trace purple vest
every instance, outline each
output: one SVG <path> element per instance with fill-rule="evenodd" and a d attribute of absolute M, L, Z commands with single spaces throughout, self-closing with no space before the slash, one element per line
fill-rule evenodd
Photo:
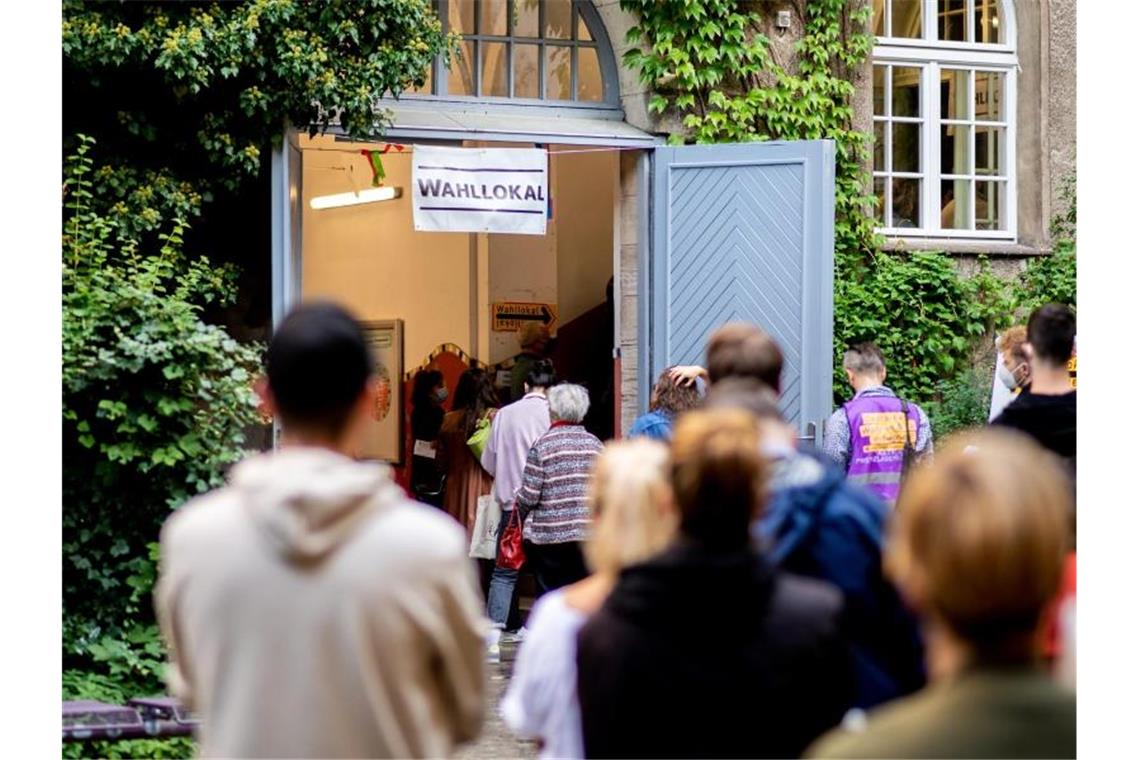
<path fill-rule="evenodd" d="M 851 452 L 848 468 L 848 479 L 869 489 L 892 506 L 898 498 L 903 467 L 903 451 L 906 439 L 901 399 L 891 396 L 860 396 L 844 404 L 850 432 Z M 917 406 L 909 403 L 906 418 L 909 422 L 911 447 L 916 449 L 920 419 Z"/>

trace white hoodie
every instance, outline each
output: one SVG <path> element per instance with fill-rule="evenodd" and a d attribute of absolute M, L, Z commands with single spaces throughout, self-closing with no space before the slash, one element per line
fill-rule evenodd
<path fill-rule="evenodd" d="M 199 737 L 202 756 L 243 757 L 441 757 L 478 733 L 484 712 L 483 608 L 463 529 L 447 515 L 406 499 L 385 465 L 360 463 L 322 448 L 289 448 L 249 458 L 234 468 L 230 485 L 195 499 L 169 517 L 161 535 L 161 575 L 155 592 L 158 615 L 172 654 L 168 677 L 172 692 L 198 713 L 203 722 Z"/>

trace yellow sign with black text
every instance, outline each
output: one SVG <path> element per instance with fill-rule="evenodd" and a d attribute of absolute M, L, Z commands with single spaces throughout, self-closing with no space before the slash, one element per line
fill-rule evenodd
<path fill-rule="evenodd" d="M 513 332 L 519 330 L 526 322 L 536 322 L 552 329 L 557 320 L 557 310 L 555 305 L 544 303 L 518 302 L 493 302 L 492 307 L 492 330 L 500 332 Z"/>

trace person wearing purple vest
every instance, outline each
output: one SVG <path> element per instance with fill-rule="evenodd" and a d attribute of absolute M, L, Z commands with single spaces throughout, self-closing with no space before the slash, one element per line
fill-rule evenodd
<path fill-rule="evenodd" d="M 874 343 L 862 343 L 851 347 L 844 355 L 843 364 L 847 379 L 855 391 L 855 396 L 834 413 L 825 425 L 824 453 L 846 470 L 850 482 L 863 486 L 893 506 L 898 497 L 908 449 L 913 450 L 912 462 L 933 452 L 933 437 L 928 417 L 921 408 L 899 397 L 885 385 L 886 367 L 882 352 Z"/>

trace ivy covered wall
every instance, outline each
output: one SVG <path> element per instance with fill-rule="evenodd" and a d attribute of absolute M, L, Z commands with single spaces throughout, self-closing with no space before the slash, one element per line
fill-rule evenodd
<path fill-rule="evenodd" d="M 793 9 L 793 26 L 781 35 L 772 25 L 776 3 L 735 0 L 620 0 L 620 7 L 632 16 L 622 61 L 645 86 L 648 109 L 676 143 L 698 143 L 830 139 L 836 142 L 835 400 L 848 394 L 839 365 L 843 349 L 852 342 L 874 339 L 882 347 L 889 363 L 889 383 L 903 395 L 930 406 L 943 431 L 985 421 L 980 401 L 947 406 L 947 398 L 980 398 L 979 386 L 989 384 L 989 374 L 971 370 L 992 357 L 993 332 L 1023 317 L 1031 307 L 1065 293 L 1075 302 L 1075 196 L 1070 192 L 1060 214 L 1073 222 L 1056 237 L 1059 256 L 1043 258 L 1013 277 L 999 278 L 983 255 L 964 273 L 953 256 L 939 251 L 905 252 L 884 250 L 884 240 L 875 233 L 869 169 L 870 134 L 860 128 L 870 101 L 869 58 L 874 41 L 869 32 L 870 0 L 805 0 L 777 5 Z"/>

